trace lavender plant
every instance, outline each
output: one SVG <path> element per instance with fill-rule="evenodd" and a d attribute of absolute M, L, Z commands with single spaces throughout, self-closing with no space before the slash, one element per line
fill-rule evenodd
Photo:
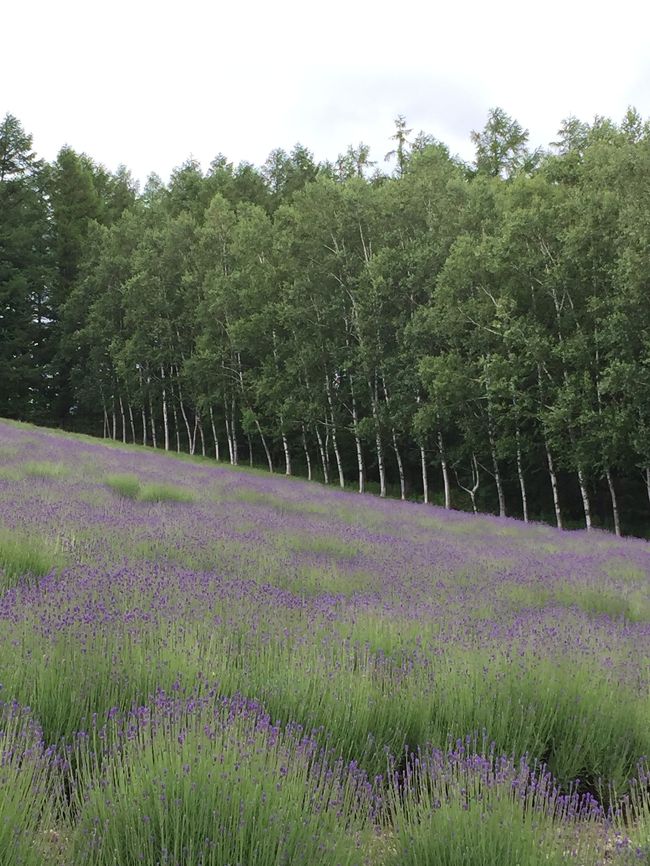
<path fill-rule="evenodd" d="M 44 745 L 39 727 L 28 711 L 13 703 L 0 703 L 0 866 L 41 866 L 48 844 L 48 835 L 53 829 L 54 767 L 53 754 Z"/>
<path fill-rule="evenodd" d="M 368 782 L 355 767 L 332 761 L 301 728 L 281 729 L 253 703 L 235 699 L 207 707 L 203 701 L 178 702 L 159 695 L 153 709 L 143 707 L 92 732 L 96 750 L 88 747 L 88 738 L 79 737 L 77 760 L 80 770 L 77 782 L 83 792 L 76 805 L 79 811 L 72 850 L 75 861 L 101 866 L 118 863 L 180 864 L 184 866 L 228 866 L 235 863 L 271 866 L 278 864 L 360 864 L 372 805 Z M 108 740 L 109 749 L 96 748 Z"/>
<path fill-rule="evenodd" d="M 574 790 L 562 794 L 544 765 L 530 764 L 525 757 L 518 761 L 495 753 L 494 747 L 479 751 L 469 737 L 447 752 L 429 749 L 410 756 L 404 774 L 393 774 L 390 795 L 393 841 L 387 863 L 402 866 L 490 866 L 497 863 L 506 866 L 561 864 L 572 861 L 595 866 L 601 862 L 606 848 L 608 821 L 602 807 L 588 794 L 582 795 Z"/>

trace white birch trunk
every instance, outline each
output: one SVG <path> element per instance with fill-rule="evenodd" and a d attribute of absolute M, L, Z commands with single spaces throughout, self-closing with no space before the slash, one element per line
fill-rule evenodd
<path fill-rule="evenodd" d="M 499 508 L 499 517 L 506 517 L 506 512 L 505 499 L 500 471 L 496 450 L 493 420 L 490 398 L 490 388 L 489 379 L 486 377 L 486 392 L 488 425 L 488 435 L 495 482 L 497 489 Z"/>
<path fill-rule="evenodd" d="M 211 428 L 215 450 L 215 460 L 218 461 L 220 460 L 219 442 L 217 435 L 213 409 L 210 404 L 209 410 L 209 414 L 210 418 Z"/>
<path fill-rule="evenodd" d="M 488 433 L 494 477 L 497 491 L 499 506 L 499 517 L 506 517 L 505 499 L 496 450 L 495 432 L 492 408 L 490 378 L 488 372 L 489 366 L 489 354 L 484 360 L 485 392 L 487 411 L 488 429 Z"/>
<path fill-rule="evenodd" d="M 337 440 L 335 423 L 333 414 L 331 414 L 331 433 L 332 445 L 335 455 L 339 479 L 339 485 L 343 490 L 345 486 L 345 483 L 342 462 Z"/>
<path fill-rule="evenodd" d="M 557 528 L 563 530 L 563 521 L 560 504 L 558 483 L 550 448 L 546 435 L 542 429 L 544 439 L 544 443 L 550 482 L 551 484 Z M 537 377 L 540 406 L 543 405 L 543 393 L 541 367 L 539 363 L 537 365 Z"/>
<path fill-rule="evenodd" d="M 248 445 L 249 465 L 252 469 L 253 465 L 253 449 L 251 436 L 247 432 L 246 436 Z"/>
<path fill-rule="evenodd" d="M 506 517 L 505 498 L 503 488 L 493 435 L 489 432 L 491 455 L 498 497 L 499 507 L 499 517 Z"/>
<path fill-rule="evenodd" d="M 101 404 L 103 405 L 103 438 L 105 439 L 109 438 L 109 421 L 107 409 L 105 404 Z"/>
<path fill-rule="evenodd" d="M 403 502 L 406 498 L 406 491 L 405 476 L 401 456 L 398 445 L 395 430 L 392 428 L 392 434 L 393 448 L 395 452 L 398 470 L 400 485 L 400 497 Z"/>
<path fill-rule="evenodd" d="M 149 410 L 151 431 L 152 437 L 152 441 L 154 449 L 157 448 L 157 434 L 154 416 L 152 398 L 150 393 L 149 396 Z"/>
<path fill-rule="evenodd" d="M 645 475 L 646 489 L 649 503 L 650 505 L 650 466 L 645 467 Z"/>
<path fill-rule="evenodd" d="M 161 371 L 162 391 L 162 398 L 161 396 L 162 404 L 163 424 L 164 434 L 164 447 L 165 451 L 169 451 L 169 434 L 168 411 L 166 391 L 164 367 L 161 364 L 160 373 Z"/>
<path fill-rule="evenodd" d="M 420 445 L 421 474 L 422 472 L 423 501 L 425 505 L 429 503 L 428 473 L 427 468 L 426 455 L 424 447 Z"/>
<path fill-rule="evenodd" d="M 308 481 L 312 481 L 312 468 L 310 455 L 309 450 L 307 446 L 306 436 L 304 422 L 301 426 L 302 430 L 302 440 L 303 448 L 305 456 L 308 473 Z"/>
<path fill-rule="evenodd" d="M 198 416 L 195 412 L 194 419 L 194 423 L 192 431 L 191 448 L 190 452 L 193 456 L 196 452 L 196 447 L 198 427 Z"/>
<path fill-rule="evenodd" d="M 136 437 L 134 419 L 132 407 L 131 403 L 127 402 L 128 413 L 132 438 L 132 444 L 136 444 Z"/>
<path fill-rule="evenodd" d="M 231 431 L 233 447 L 233 455 L 234 465 L 238 465 L 239 460 L 238 453 L 238 446 L 236 430 L 236 401 L 234 395 L 231 404 Z"/>
<path fill-rule="evenodd" d="M 378 462 L 378 468 L 380 483 L 380 497 L 385 498 L 386 496 L 386 477 L 384 460 L 383 449 L 381 438 L 379 431 L 376 431 L 376 450 Z"/>
<path fill-rule="evenodd" d="M 385 498 L 386 494 L 386 478 L 383 447 L 380 431 L 377 390 L 376 372 L 375 374 L 375 388 L 369 380 L 368 382 L 373 418 L 375 422 L 375 439 L 380 485 L 380 497 Z"/>
<path fill-rule="evenodd" d="M 119 402 L 121 420 L 122 440 L 123 444 L 126 444 L 126 420 L 123 402 L 121 395 L 120 394 L 118 398 Z"/>
<path fill-rule="evenodd" d="M 405 477 L 401 455 L 398 444 L 395 428 L 391 426 L 391 433 L 393 449 L 395 453 L 398 467 L 398 472 L 400 484 L 400 497 L 403 502 L 406 498 L 406 490 Z M 388 408 L 390 407 L 390 402 L 384 375 L 381 375 L 382 385 L 385 401 Z"/>
<path fill-rule="evenodd" d="M 611 471 L 609 466 L 607 466 L 605 472 L 606 477 L 610 494 L 614 524 L 615 536 L 621 537 L 620 520 L 617 498 L 615 488 Z M 596 385 L 596 390 L 599 416 L 602 417 L 602 402 L 600 381 L 597 376 Z M 599 362 L 598 349 L 596 352 L 596 362 Z"/>
<path fill-rule="evenodd" d="M 143 380 L 142 365 L 137 364 L 140 390 L 142 398 L 141 417 L 143 428 L 142 442 L 143 446 L 147 446 L 147 426 L 145 404 L 143 385 Z"/>
<path fill-rule="evenodd" d="M 234 458 L 232 441 L 229 422 L 228 417 L 227 407 L 225 408 L 224 419 L 228 445 L 230 465 L 234 465 Z"/>
<path fill-rule="evenodd" d="M 520 488 L 522 505 L 523 519 L 525 523 L 529 523 L 526 485 L 523 470 L 522 454 L 520 442 L 520 433 L 518 425 L 515 430 L 516 436 L 516 454 L 517 470 Z"/>
<path fill-rule="evenodd" d="M 194 430 L 194 434 L 192 433 L 182 395 L 181 389 L 179 384 L 179 403 L 185 427 L 187 432 L 189 452 L 192 456 L 195 452 L 195 446 L 196 426 Z"/>
<path fill-rule="evenodd" d="M 448 466 L 442 433 L 439 429 L 437 436 L 439 453 L 440 453 L 441 465 L 441 469 L 443 478 L 445 510 L 451 510 L 451 499 Z"/>
<path fill-rule="evenodd" d="M 477 459 L 473 453 L 471 462 L 472 472 L 472 487 L 470 488 L 461 484 L 457 476 L 457 482 L 460 488 L 466 492 L 470 497 L 474 514 L 478 513 L 476 502 L 476 496 L 480 483 L 480 477 Z"/>
<path fill-rule="evenodd" d="M 117 423 L 115 401 L 113 396 L 112 401 L 112 438 L 115 442 L 117 439 Z"/>
<path fill-rule="evenodd" d="M 172 413 L 174 424 L 175 437 L 176 441 L 176 448 L 178 454 L 181 450 L 180 435 L 180 430 L 178 420 L 178 415 L 174 398 L 173 391 L 172 389 L 171 405 L 172 409 Z"/>
<path fill-rule="evenodd" d="M 196 423 L 198 427 L 199 435 L 201 443 L 201 451 L 202 457 L 206 457 L 206 445 L 204 432 L 202 422 L 198 410 L 195 415 Z"/>
<path fill-rule="evenodd" d="M 591 506 L 587 488 L 585 476 L 582 467 L 578 467 L 577 473 L 582 500 L 585 519 L 585 524 L 587 531 L 591 531 L 592 527 Z"/>
<path fill-rule="evenodd" d="M 327 467 L 329 472 L 330 466 L 330 455 L 329 451 L 330 447 L 330 438 L 329 423 L 326 416 L 325 424 L 326 426 L 326 434 L 324 443 L 325 451 L 325 458 Z"/>
<path fill-rule="evenodd" d="M 545 446 L 549 475 L 552 491 L 556 521 L 557 529 L 563 529 L 563 522 L 559 498 L 559 490 L 551 452 L 547 441 L 545 437 Z"/>
<path fill-rule="evenodd" d="M 330 483 L 329 474 L 328 463 L 322 438 L 317 424 L 315 430 L 322 464 L 324 483 L 328 485 Z"/>
<path fill-rule="evenodd" d="M 289 477 L 292 473 L 290 453 L 289 449 L 288 442 L 284 428 L 282 415 L 280 416 L 281 432 L 281 436 L 283 448 L 285 459 L 285 475 Z"/>
<path fill-rule="evenodd" d="M 255 424 L 257 428 L 263 447 L 266 457 L 270 473 L 273 475 L 274 471 L 271 454 L 266 440 L 258 420 L 255 416 Z"/>
<path fill-rule="evenodd" d="M 326 390 L 326 394 L 330 411 L 330 419 L 331 427 L 329 431 L 331 433 L 332 443 L 337 465 L 340 487 L 344 490 L 345 483 L 341 458 L 338 446 L 333 408 L 333 402 L 331 394 L 331 390 L 328 376 L 326 375 L 325 380 Z"/>
<path fill-rule="evenodd" d="M 358 474 L 358 493 L 365 493 L 365 470 L 363 456 L 362 445 L 358 431 L 358 417 L 356 399 L 354 389 L 354 383 L 352 375 L 349 376 L 351 395 L 352 418 L 353 424 L 353 433 L 355 441 L 355 446 L 357 458 Z"/>
<path fill-rule="evenodd" d="M 525 523 L 529 523 L 528 516 L 528 511 L 527 494 L 523 469 L 520 428 L 518 419 L 517 398 L 516 389 L 514 379 L 510 379 L 510 383 L 512 404 L 516 418 L 515 425 L 516 457 L 517 471 L 521 495 L 523 519 Z"/>
<path fill-rule="evenodd" d="M 620 537 L 621 535 L 620 518 L 618 506 L 617 497 L 612 475 L 608 466 L 606 472 L 606 477 L 609 489 L 611 501 L 615 532 L 616 536 Z"/>
<path fill-rule="evenodd" d="M 144 405 L 141 408 L 142 433 L 142 445 L 146 447 L 147 445 L 147 426 L 146 411 Z"/>

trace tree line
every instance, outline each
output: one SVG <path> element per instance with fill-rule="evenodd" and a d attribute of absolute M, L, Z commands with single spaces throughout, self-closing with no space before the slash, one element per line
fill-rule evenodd
<path fill-rule="evenodd" d="M 549 522 L 643 533 L 650 517 L 650 126 L 631 108 L 621 121 L 566 119 L 549 149 L 531 151 L 526 130 L 501 109 L 493 109 L 483 130 L 472 133 L 476 159 L 467 165 L 431 136 L 408 129 L 404 117 L 396 119 L 390 172 L 371 160 L 368 146 L 349 147 L 336 161 L 317 164 L 306 147 L 273 151 L 261 168 L 217 157 L 206 172 L 192 159 L 175 170 L 166 184 L 153 174 L 140 192 L 125 167 L 113 173 L 66 146 L 51 165 L 38 158 L 19 120 L 8 114 L 0 125 L 0 415 L 100 434 L 115 439 L 257 465 L 359 490 Z"/>

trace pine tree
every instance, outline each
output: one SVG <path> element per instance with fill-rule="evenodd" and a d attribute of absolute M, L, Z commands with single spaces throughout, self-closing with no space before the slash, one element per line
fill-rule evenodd
<path fill-rule="evenodd" d="M 32 138 L 23 129 L 17 118 L 8 114 L 0 125 L 0 415 L 16 418 L 46 420 L 49 396 L 47 384 L 48 338 L 50 318 L 51 259 L 47 200 L 44 191 L 46 176 L 44 167 L 32 151 Z"/>

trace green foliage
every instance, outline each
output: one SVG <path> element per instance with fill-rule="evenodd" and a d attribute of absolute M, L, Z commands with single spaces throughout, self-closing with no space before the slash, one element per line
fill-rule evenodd
<path fill-rule="evenodd" d="M 527 151 L 528 131 L 524 129 L 501 108 L 490 109 L 487 123 L 481 132 L 472 132 L 471 138 L 476 147 L 476 157 L 475 162 L 477 171 L 492 177 L 511 176 L 519 169 L 534 167 L 536 157 Z"/>
<path fill-rule="evenodd" d="M 31 150 L 32 140 L 15 117 L 7 114 L 0 124 L 0 307 L 2 314 L 0 321 L 0 416 L 15 418 L 46 418 L 51 387 L 48 365 L 51 359 L 48 320 L 52 314 L 48 294 L 53 274 L 48 206 L 45 198 L 46 168 Z"/>

